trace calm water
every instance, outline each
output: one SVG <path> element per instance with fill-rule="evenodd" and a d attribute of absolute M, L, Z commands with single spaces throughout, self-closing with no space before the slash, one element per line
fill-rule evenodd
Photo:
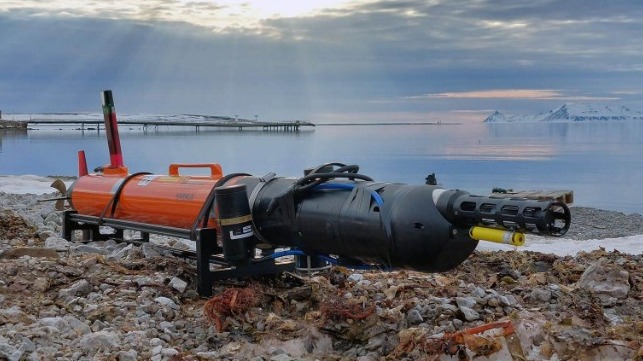
<path fill-rule="evenodd" d="M 384 182 L 423 183 L 428 173 L 435 173 L 440 184 L 446 188 L 458 188 L 477 194 L 488 194 L 494 186 L 519 190 L 548 189 L 569 189 L 574 191 L 575 205 L 599 207 L 621 211 L 643 213 L 643 122 L 638 122 L 564 123 L 424 125 L 324 126 L 296 133 L 252 131 L 233 131 L 211 130 L 196 133 L 193 129 L 148 131 L 120 128 L 122 147 L 126 164 L 132 172 L 146 171 L 165 174 L 169 163 L 221 163 L 225 173 L 240 172 L 262 175 L 271 172 L 284 176 L 300 176 L 304 168 L 332 161 L 360 165 L 362 173 Z M 76 152 L 85 149 L 90 169 L 109 162 L 104 132 L 44 129 L 22 132 L 0 132 L 0 174 L 73 175 L 77 173 Z"/>

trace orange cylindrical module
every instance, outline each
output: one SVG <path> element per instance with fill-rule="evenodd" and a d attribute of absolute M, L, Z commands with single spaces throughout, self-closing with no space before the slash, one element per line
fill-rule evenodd
<path fill-rule="evenodd" d="M 73 208 L 80 214 L 99 217 L 116 218 L 122 220 L 180 228 L 189 229 L 193 226 L 211 191 L 217 182 L 223 175 L 219 164 L 172 164 L 168 175 L 155 175 L 143 174 L 130 176 L 120 173 L 91 174 L 79 178 L 70 189 L 70 202 Z M 180 176 L 178 172 L 179 167 L 201 168 L 205 167 L 210 168 L 211 172 L 210 176 Z M 208 226 L 216 226 L 214 215 L 209 214 Z"/>

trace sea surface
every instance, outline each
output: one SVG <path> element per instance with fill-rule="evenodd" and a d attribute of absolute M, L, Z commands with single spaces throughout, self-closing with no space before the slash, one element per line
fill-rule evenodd
<path fill-rule="evenodd" d="M 614 121 L 609 122 L 516 123 L 494 124 L 481 123 L 377 125 L 320 125 L 295 132 L 248 130 L 213 130 L 161 127 L 144 131 L 137 126 L 119 128 L 125 163 L 132 173 L 144 171 L 167 175 L 169 163 L 220 163 L 225 173 L 244 172 L 260 176 L 273 172 L 279 176 L 300 177 L 304 169 L 329 162 L 359 165 L 361 173 L 383 182 L 423 184 L 428 174 L 435 173 L 438 183 L 445 188 L 456 188 L 475 194 L 489 194 L 494 187 L 517 190 L 573 190 L 574 205 L 596 207 L 630 213 L 643 213 L 643 121 Z M 39 126 L 38 130 L 0 131 L 0 175 L 21 175 L 25 174 L 67 176 L 77 174 L 77 150 L 85 150 L 90 169 L 110 162 L 104 130 L 86 130 L 62 129 L 58 126 Z M 181 169 L 181 174 L 203 174 L 199 170 Z"/>

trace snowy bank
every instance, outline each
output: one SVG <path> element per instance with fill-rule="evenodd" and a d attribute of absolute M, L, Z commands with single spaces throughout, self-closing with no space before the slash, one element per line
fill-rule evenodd
<path fill-rule="evenodd" d="M 55 189 L 51 188 L 51 184 L 55 178 L 44 177 L 32 175 L 24 175 L 20 176 L 8 175 L 0 175 L 0 192 L 15 194 L 46 194 L 55 192 Z"/>

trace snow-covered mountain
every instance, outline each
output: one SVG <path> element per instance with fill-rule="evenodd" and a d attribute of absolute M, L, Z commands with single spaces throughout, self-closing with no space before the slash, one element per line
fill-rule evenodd
<path fill-rule="evenodd" d="M 483 122 L 519 122 L 538 121 L 543 120 L 541 119 L 549 113 L 540 113 L 529 115 L 507 115 L 503 114 L 496 110 L 492 115 L 488 116 Z"/>
<path fill-rule="evenodd" d="M 624 106 L 597 106 L 589 104 L 566 104 L 557 109 L 546 112 L 528 115 L 519 114 L 517 115 L 506 115 L 496 111 L 483 121 L 487 123 L 510 122 L 537 122 L 541 121 L 554 122 L 587 121 L 612 121 L 635 120 L 643 120 L 643 112 L 632 110 Z"/>

